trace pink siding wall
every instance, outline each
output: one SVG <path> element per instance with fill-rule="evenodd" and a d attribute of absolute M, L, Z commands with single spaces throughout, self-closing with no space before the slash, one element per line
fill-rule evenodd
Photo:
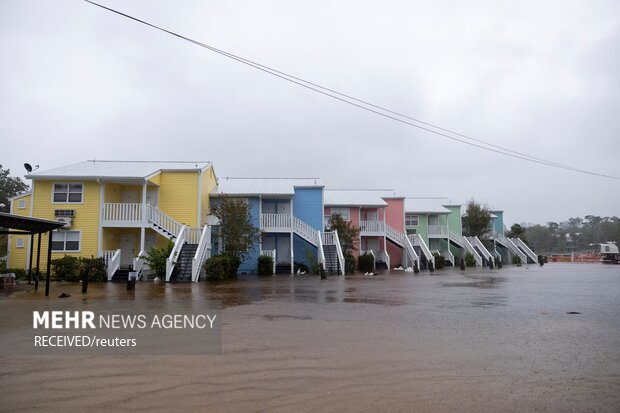
<path fill-rule="evenodd" d="M 402 248 L 399 247 L 392 243 L 393 242 L 388 241 L 387 244 L 387 250 L 389 257 L 390 255 L 391 267 L 393 268 L 403 263 L 403 252 Z"/>
<path fill-rule="evenodd" d="M 404 227 L 404 199 L 384 199 L 388 204 L 386 214 L 386 221 L 389 225 L 402 232 L 405 232 Z"/>

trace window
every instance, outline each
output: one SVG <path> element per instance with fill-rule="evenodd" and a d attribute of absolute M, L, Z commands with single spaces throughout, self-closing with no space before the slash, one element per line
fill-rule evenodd
<path fill-rule="evenodd" d="M 405 226 L 418 226 L 418 215 L 406 215 L 405 218 Z"/>
<path fill-rule="evenodd" d="M 53 189 L 53 203 L 81 203 L 82 201 L 83 185 L 80 183 L 55 183 Z"/>
<path fill-rule="evenodd" d="M 406 229 L 407 236 L 408 235 L 412 235 L 417 233 L 417 230 L 415 229 L 411 229 L 410 228 Z"/>
<path fill-rule="evenodd" d="M 350 219 L 350 212 L 349 208 L 331 208 L 331 214 L 332 216 L 336 215 L 340 215 L 342 219 L 349 221 Z"/>
<path fill-rule="evenodd" d="M 325 228 L 329 229 L 331 226 L 331 216 L 329 215 L 325 215 L 324 218 L 324 228 Z"/>
<path fill-rule="evenodd" d="M 52 251 L 80 251 L 80 231 L 54 231 L 52 238 Z"/>
<path fill-rule="evenodd" d="M 24 199 L 20 199 L 19 201 L 18 199 L 18 209 L 25 209 L 26 207 L 26 201 Z"/>
<path fill-rule="evenodd" d="M 24 248 L 24 238 L 16 238 L 16 248 Z"/>

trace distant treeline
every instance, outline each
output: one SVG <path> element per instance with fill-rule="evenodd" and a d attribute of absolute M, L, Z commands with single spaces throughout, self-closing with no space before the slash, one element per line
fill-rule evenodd
<path fill-rule="evenodd" d="M 524 235 L 529 245 L 538 253 L 546 254 L 553 253 L 565 253 L 590 251 L 595 249 L 598 253 L 599 249 L 591 244 L 613 241 L 620 244 L 620 217 L 603 217 L 587 215 L 583 218 L 571 218 L 561 223 L 550 222 L 545 225 L 523 225 Z"/>

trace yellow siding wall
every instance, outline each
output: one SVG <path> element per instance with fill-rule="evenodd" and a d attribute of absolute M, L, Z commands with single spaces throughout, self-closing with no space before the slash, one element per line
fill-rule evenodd
<path fill-rule="evenodd" d="M 122 202 L 122 192 L 128 191 L 132 191 L 136 194 L 136 198 L 130 202 L 140 203 L 141 202 L 143 187 L 138 185 L 125 185 L 114 183 L 105 183 L 105 196 L 104 201 L 107 203 L 118 203 Z"/>
<path fill-rule="evenodd" d="M 171 216 L 180 223 L 191 226 L 197 226 L 198 196 L 198 172 L 161 172 L 160 177 L 159 208 L 165 213 Z"/>
<path fill-rule="evenodd" d="M 211 191 L 217 184 L 215 174 L 213 169 L 214 168 L 210 167 L 202 172 L 202 187 L 201 202 L 202 206 L 201 213 L 201 226 L 206 224 L 206 219 L 209 214 L 210 205 L 209 201 L 210 197 L 209 196 Z"/>
<path fill-rule="evenodd" d="M 66 182 L 80 182 L 78 181 L 64 181 L 60 180 L 50 181 L 44 181 L 36 180 L 34 184 L 34 200 L 33 217 L 54 220 L 55 218 L 54 209 L 72 209 L 76 211 L 75 216 L 72 221 L 72 225 L 70 230 L 81 230 L 80 247 L 80 251 L 75 253 L 59 252 L 52 253 L 52 259 L 59 258 L 65 255 L 71 255 L 87 257 L 98 255 L 98 242 L 100 195 L 100 189 L 99 184 L 95 181 L 87 181 L 81 182 L 83 185 L 83 198 L 82 203 L 52 203 L 52 193 L 53 183 Z M 42 236 L 41 253 L 41 268 L 46 268 L 47 256 L 48 236 L 47 233 Z M 23 268 L 26 263 L 24 262 L 19 266 Z M 36 260 L 36 249 L 34 255 L 34 260 Z"/>
<path fill-rule="evenodd" d="M 157 185 L 161 185 L 161 173 L 158 174 L 149 179 L 149 181 Z"/>
<path fill-rule="evenodd" d="M 10 259 L 8 266 L 12 268 L 25 268 L 25 264 L 28 258 L 28 246 L 30 242 L 30 237 L 26 235 L 10 235 L 9 240 L 9 251 Z M 21 216 L 30 216 L 30 207 L 31 197 L 29 194 L 13 199 L 11 206 L 11 213 Z M 25 209 L 18 209 L 18 200 L 25 200 Z M 17 239 L 23 239 L 24 244 L 23 248 L 17 248 Z"/>

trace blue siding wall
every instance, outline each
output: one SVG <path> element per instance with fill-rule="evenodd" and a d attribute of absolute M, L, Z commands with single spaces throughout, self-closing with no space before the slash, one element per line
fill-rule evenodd
<path fill-rule="evenodd" d="M 495 230 L 499 236 L 504 236 L 503 211 L 491 211 L 491 212 L 498 217 L 493 220 L 493 230 Z"/>
<path fill-rule="evenodd" d="M 295 193 L 293 202 L 294 216 L 302 220 L 317 230 L 323 230 L 323 188 L 295 188 Z"/>
<path fill-rule="evenodd" d="M 317 248 L 300 237 L 296 234 L 294 234 L 293 243 L 294 261 L 303 263 L 307 265 L 311 268 L 311 264 L 315 264 L 318 262 L 317 257 Z M 307 259 L 310 258 L 310 261 Z"/>

